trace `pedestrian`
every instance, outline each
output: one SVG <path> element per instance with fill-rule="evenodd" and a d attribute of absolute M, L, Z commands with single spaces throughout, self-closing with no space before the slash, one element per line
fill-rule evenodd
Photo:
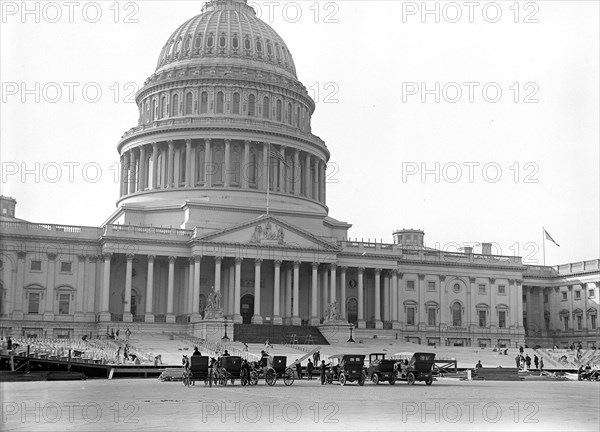
<path fill-rule="evenodd" d="M 525 362 L 527 369 L 530 369 L 531 365 L 531 358 L 527 353 L 525 360 Z"/>
<path fill-rule="evenodd" d="M 248 348 L 249 349 L 247 344 L 244 342 L 242 342 L 244 346 L 243 351 L 244 352 L 248 352 Z"/>
<path fill-rule="evenodd" d="M 119 337 L 119 333 L 120 329 L 117 329 L 116 334 L 117 339 Z"/>
<path fill-rule="evenodd" d="M 116 355 L 116 360 L 119 365 L 120 362 L 120 357 L 121 347 L 118 347 Z"/>
<path fill-rule="evenodd" d="M 320 360 L 320 351 L 316 351 L 313 355 L 313 360 L 315 365 L 318 365 Z"/>
<path fill-rule="evenodd" d="M 482 368 L 482 365 L 481 360 L 479 360 L 475 367 L 477 369 Z"/>
<path fill-rule="evenodd" d="M 296 370 L 298 377 L 299 380 L 302 380 L 302 369 L 301 362 L 297 362 L 296 365 Z M 296 361 L 298 361 L 297 358 Z"/>
<path fill-rule="evenodd" d="M 326 365 L 324 360 L 322 360 L 320 368 L 320 377 L 321 383 L 323 386 L 326 382 L 326 371 L 327 365 Z"/>
<path fill-rule="evenodd" d="M 13 347 L 13 342 L 10 336 L 7 339 L 6 346 L 7 344 L 7 349 L 8 351 L 12 351 Z"/>
<path fill-rule="evenodd" d="M 539 363 L 539 359 L 536 354 L 535 356 L 534 354 L 534 362 L 535 368 L 537 371 Z"/>
<path fill-rule="evenodd" d="M 269 352 L 269 348 L 272 348 L 272 346 L 269 341 L 269 340 L 268 338 L 265 342 L 265 347 L 264 351 L 267 353 Z"/>
<path fill-rule="evenodd" d="M 311 360 L 309 358 L 307 366 L 307 378 L 308 380 L 312 380 L 313 364 Z"/>
<path fill-rule="evenodd" d="M 229 357 L 230 355 L 228 352 L 228 350 L 225 350 L 222 356 L 223 357 Z"/>
<path fill-rule="evenodd" d="M 519 353 L 522 354 L 523 354 L 524 350 L 523 346 L 520 346 L 519 349 Z"/>
<path fill-rule="evenodd" d="M 115 339 L 115 334 L 114 329 L 111 329 L 111 339 L 115 340 L 113 339 Z"/>
<path fill-rule="evenodd" d="M 128 342 L 132 332 L 131 331 L 128 327 L 125 333 L 126 337 L 126 341 Z"/>
<path fill-rule="evenodd" d="M 515 358 L 516 363 L 516 367 L 518 368 L 520 367 L 520 363 L 521 357 L 518 353 Z"/>
<path fill-rule="evenodd" d="M 126 344 L 123 351 L 124 363 L 126 363 L 129 355 L 129 348 L 127 344 Z"/>
<path fill-rule="evenodd" d="M 201 356 L 201 352 L 199 350 L 197 346 L 195 348 L 194 346 L 194 351 L 192 355 L 193 356 Z"/>
<path fill-rule="evenodd" d="M 542 358 L 541 356 L 539 366 L 540 374 L 543 370 L 544 364 L 543 360 L 543 356 Z"/>

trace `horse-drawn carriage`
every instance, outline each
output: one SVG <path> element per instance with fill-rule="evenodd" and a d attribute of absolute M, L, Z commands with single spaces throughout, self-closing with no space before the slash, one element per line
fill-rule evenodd
<path fill-rule="evenodd" d="M 295 379 L 293 370 L 289 367 L 287 367 L 287 356 L 264 356 L 252 369 L 250 373 L 250 377 L 249 381 L 251 385 L 256 385 L 260 379 L 264 378 L 266 383 L 270 386 L 274 386 L 278 379 L 283 379 L 285 385 L 288 386 L 292 385 Z"/>
<path fill-rule="evenodd" d="M 227 381 L 231 381 L 233 385 L 238 378 L 243 386 L 248 383 L 248 377 L 243 373 L 242 362 L 242 357 L 238 356 L 221 356 L 219 359 L 215 374 L 215 381 L 222 385 L 227 385 Z"/>
<path fill-rule="evenodd" d="M 360 386 L 364 385 L 365 381 L 364 361 L 365 355 L 351 354 L 345 354 L 341 355 L 329 356 L 330 364 L 322 377 L 322 384 L 327 383 L 331 384 L 334 381 L 338 381 L 343 387 L 348 382 L 352 382 L 357 381 Z"/>
<path fill-rule="evenodd" d="M 195 381 L 203 381 L 210 384 L 212 387 L 212 380 L 210 374 L 209 361 L 209 357 L 207 356 L 192 355 L 190 358 L 190 381 L 195 385 Z"/>

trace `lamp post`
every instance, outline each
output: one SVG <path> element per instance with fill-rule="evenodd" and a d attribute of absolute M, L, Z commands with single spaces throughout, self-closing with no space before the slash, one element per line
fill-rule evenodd
<path fill-rule="evenodd" d="M 224 325 L 225 327 L 225 332 L 223 338 L 222 336 L 222 341 L 229 341 L 229 338 L 227 334 L 227 324 L 226 321 Z"/>
<path fill-rule="evenodd" d="M 351 343 L 355 343 L 354 339 L 353 338 L 353 330 L 354 326 L 350 327 L 350 337 L 348 341 L 346 342 Z"/>

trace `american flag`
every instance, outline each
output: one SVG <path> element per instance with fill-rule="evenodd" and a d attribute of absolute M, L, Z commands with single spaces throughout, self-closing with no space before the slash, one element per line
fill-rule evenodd
<path fill-rule="evenodd" d="M 279 152 L 275 150 L 271 149 L 269 155 L 270 153 L 270 158 L 272 158 L 278 160 L 283 164 L 287 166 L 287 164 L 282 154 Z"/>

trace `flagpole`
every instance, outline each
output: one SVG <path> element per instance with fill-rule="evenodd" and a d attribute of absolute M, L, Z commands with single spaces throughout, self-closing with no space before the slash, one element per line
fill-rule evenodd
<path fill-rule="evenodd" d="M 543 263 L 544 267 L 546 265 L 545 260 L 545 236 L 545 228 L 543 227 L 542 226 L 543 230 L 542 236 L 543 238 Z"/>
<path fill-rule="evenodd" d="M 267 182 L 266 186 L 267 190 L 267 201 L 266 210 L 267 216 L 269 215 L 269 211 L 270 187 L 270 154 L 271 150 L 270 149 L 271 144 L 269 141 L 268 145 L 267 160 L 267 167 L 266 165 L 267 173 Z"/>

